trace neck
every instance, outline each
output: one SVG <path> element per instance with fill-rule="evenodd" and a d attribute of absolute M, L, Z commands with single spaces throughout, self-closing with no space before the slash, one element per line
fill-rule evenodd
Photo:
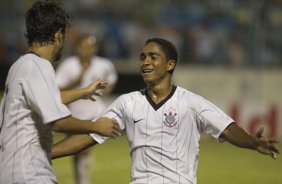
<path fill-rule="evenodd" d="M 151 99 L 157 104 L 167 97 L 170 93 L 173 87 L 173 85 L 171 81 L 169 79 L 168 81 L 164 81 L 156 84 L 147 84 L 147 91 Z"/>
<path fill-rule="evenodd" d="M 91 61 L 91 58 L 87 57 L 87 58 L 80 57 L 80 61 L 81 65 L 89 65 Z"/>
<path fill-rule="evenodd" d="M 46 59 L 47 60 L 52 63 L 54 61 L 54 57 L 55 57 L 53 53 L 54 52 L 51 46 L 50 45 L 42 46 L 38 46 L 34 44 L 32 46 L 28 48 L 26 52 L 29 53 L 27 52 L 32 52 L 41 57 L 42 58 Z"/>

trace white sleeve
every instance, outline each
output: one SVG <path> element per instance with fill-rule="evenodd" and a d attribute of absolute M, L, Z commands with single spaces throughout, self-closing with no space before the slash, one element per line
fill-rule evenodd
<path fill-rule="evenodd" d="M 33 69 L 32 76 L 27 78 L 28 79 L 22 82 L 24 93 L 28 103 L 35 112 L 41 117 L 43 122 L 46 123 L 52 122 L 58 119 L 69 116 L 70 112 L 66 106 L 62 103 L 60 93 L 55 81 L 55 75 L 54 71 L 49 68 L 39 69 Z"/>
<path fill-rule="evenodd" d="M 234 122 L 234 120 L 213 104 L 210 102 L 202 98 L 200 100 L 200 109 L 198 115 L 200 122 L 200 126 L 203 131 L 208 134 L 211 135 L 220 141 L 224 141 L 223 140 L 219 140 L 219 137 L 221 134 L 226 128 L 230 123 Z"/>
<path fill-rule="evenodd" d="M 123 130 L 125 129 L 124 116 L 124 100 L 123 96 L 122 96 L 118 98 L 100 115 L 97 119 L 101 117 L 105 117 L 116 120 L 121 130 Z M 109 137 L 100 136 L 100 135 L 93 133 L 89 135 L 96 141 L 101 144 L 102 143 L 108 139 Z"/>

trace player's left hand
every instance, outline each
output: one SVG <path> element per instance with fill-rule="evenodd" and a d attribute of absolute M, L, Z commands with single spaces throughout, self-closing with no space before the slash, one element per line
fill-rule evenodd
<path fill-rule="evenodd" d="M 276 159 L 276 154 L 279 154 L 279 150 L 277 144 L 278 143 L 280 143 L 276 140 L 270 139 L 266 139 L 266 138 L 262 136 L 264 129 L 262 128 L 260 128 L 256 134 L 255 138 L 256 138 L 258 144 L 257 145 L 256 150 L 260 153 L 271 156 L 274 159 Z"/>
<path fill-rule="evenodd" d="M 96 133 L 100 134 L 100 135 L 109 137 L 114 138 L 116 138 L 121 135 L 121 131 L 118 124 L 115 120 L 104 117 L 102 117 L 95 121 L 96 131 Z"/>
<path fill-rule="evenodd" d="M 90 84 L 85 88 L 84 87 L 86 94 L 83 98 L 84 99 L 89 99 L 93 101 L 95 101 L 97 100 L 93 97 L 95 96 L 101 96 L 103 95 L 102 91 L 98 91 L 98 90 L 102 90 L 106 88 L 108 83 L 106 81 L 102 80 L 98 79 L 100 80 L 97 80 Z"/>

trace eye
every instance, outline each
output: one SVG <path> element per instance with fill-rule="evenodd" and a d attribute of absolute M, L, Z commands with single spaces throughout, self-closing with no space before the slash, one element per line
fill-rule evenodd
<path fill-rule="evenodd" d="M 151 58 L 153 60 L 157 60 L 158 56 L 156 55 L 152 55 Z"/>
<path fill-rule="evenodd" d="M 145 59 L 145 55 L 143 54 L 141 54 L 139 58 L 141 60 L 139 61 L 144 61 Z"/>

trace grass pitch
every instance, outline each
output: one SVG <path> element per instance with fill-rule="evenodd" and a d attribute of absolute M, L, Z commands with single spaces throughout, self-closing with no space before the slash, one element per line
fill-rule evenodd
<path fill-rule="evenodd" d="M 278 184 L 282 184 L 282 158 L 278 155 L 277 160 L 274 160 L 269 157 L 257 153 L 257 152 L 245 149 L 240 149 L 227 143 L 219 143 L 211 139 L 201 140 L 198 173 L 198 184 Z M 129 150 L 125 136 L 114 140 L 110 140 L 101 145 L 98 145 L 91 150 L 94 158 L 93 163 L 94 167 L 91 177 L 91 183 L 96 184 L 128 184 L 130 179 L 130 163 Z M 71 157 L 65 157 L 53 161 L 53 167 L 58 178 L 59 184 L 75 184 L 73 174 Z M 56 139 L 61 138 L 61 135 L 56 135 Z"/>

